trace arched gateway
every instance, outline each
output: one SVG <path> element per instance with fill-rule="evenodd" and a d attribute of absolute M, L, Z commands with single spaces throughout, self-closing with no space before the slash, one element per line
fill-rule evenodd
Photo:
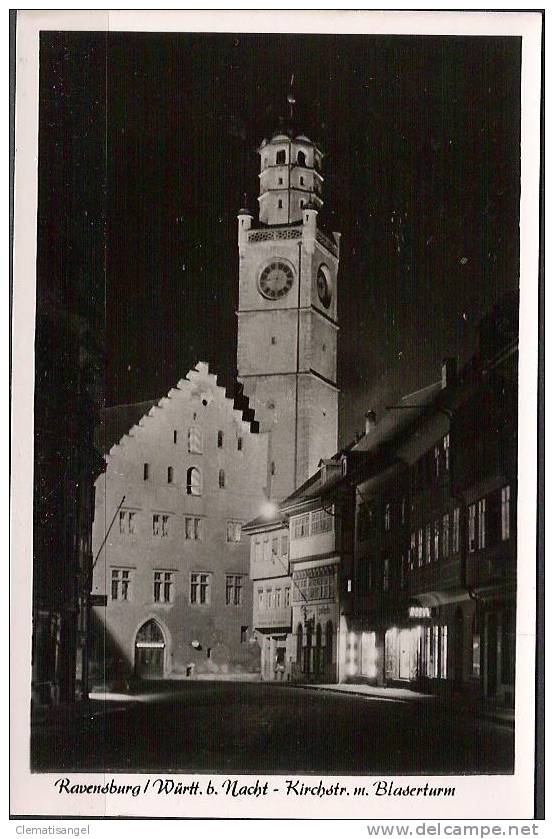
<path fill-rule="evenodd" d="M 138 630 L 135 643 L 135 675 L 142 679 L 157 678 L 162 678 L 164 674 L 165 640 L 160 626 L 154 619 L 150 619 Z"/>

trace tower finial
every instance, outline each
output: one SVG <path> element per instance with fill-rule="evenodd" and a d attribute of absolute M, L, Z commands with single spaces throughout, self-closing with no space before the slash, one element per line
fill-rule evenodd
<path fill-rule="evenodd" d="M 289 110 L 289 117 L 292 123 L 293 117 L 293 107 L 295 103 L 296 105 L 296 100 L 293 94 L 294 73 L 292 73 L 290 81 L 290 89 L 287 98 L 290 107 Z"/>

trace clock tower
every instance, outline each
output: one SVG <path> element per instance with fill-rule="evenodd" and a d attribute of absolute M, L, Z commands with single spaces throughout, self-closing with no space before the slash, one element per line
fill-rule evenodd
<path fill-rule="evenodd" d="M 320 460 L 336 453 L 338 432 L 337 343 L 337 281 L 340 233 L 326 234 L 318 224 L 318 214 L 323 204 L 322 152 L 307 136 L 280 132 L 263 142 L 258 150 L 261 160 L 259 179 L 259 222 L 245 208 L 238 213 L 239 291 L 237 366 L 239 378 L 264 431 L 270 432 L 268 494 L 277 500 L 287 496 L 317 470 Z"/>

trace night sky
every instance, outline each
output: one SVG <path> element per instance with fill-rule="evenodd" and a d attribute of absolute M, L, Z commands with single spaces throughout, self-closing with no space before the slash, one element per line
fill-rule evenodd
<path fill-rule="evenodd" d="M 199 360 L 204 360 L 229 383 L 236 373 L 236 312 L 238 296 L 237 210 L 246 203 L 257 214 L 259 159 L 255 149 L 287 113 L 286 96 L 294 73 L 295 126 L 319 143 L 325 153 L 323 226 L 342 233 L 339 278 L 339 383 L 341 387 L 340 436 L 344 444 L 362 427 L 365 410 L 382 408 L 438 378 L 440 359 L 449 354 L 464 360 L 476 349 L 475 326 L 499 297 L 518 288 L 519 236 L 519 127 L 520 41 L 516 38 L 489 38 L 91 33 L 43 33 L 41 40 L 38 246 L 38 299 L 50 282 L 70 290 L 75 276 L 105 287 L 105 390 L 107 406 L 163 396 Z"/>

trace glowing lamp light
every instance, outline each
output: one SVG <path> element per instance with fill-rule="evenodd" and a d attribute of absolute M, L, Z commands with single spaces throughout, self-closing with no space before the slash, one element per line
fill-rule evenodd
<path fill-rule="evenodd" d="M 200 647 L 200 643 L 198 640 L 194 640 L 191 642 L 191 646 L 195 649 L 199 649 Z"/>
<path fill-rule="evenodd" d="M 265 519 L 269 520 L 275 517 L 278 511 L 277 505 L 267 499 L 262 505 L 261 510 L 261 514 Z"/>

